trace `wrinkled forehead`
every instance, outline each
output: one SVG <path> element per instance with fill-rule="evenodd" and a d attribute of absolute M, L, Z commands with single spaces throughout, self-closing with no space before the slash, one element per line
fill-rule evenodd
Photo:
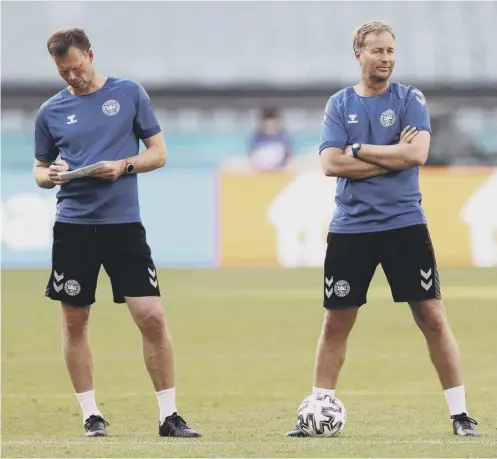
<path fill-rule="evenodd" d="M 395 41 L 392 35 L 388 32 L 383 32 L 379 34 L 374 33 L 370 33 L 365 37 L 364 42 L 364 48 L 371 49 L 375 48 L 382 49 L 395 49 Z"/>
<path fill-rule="evenodd" d="M 72 47 L 68 51 L 64 56 L 60 57 L 54 57 L 54 60 L 58 69 L 61 71 L 75 70 L 81 67 L 87 58 L 87 53 L 82 51 L 77 48 Z"/>

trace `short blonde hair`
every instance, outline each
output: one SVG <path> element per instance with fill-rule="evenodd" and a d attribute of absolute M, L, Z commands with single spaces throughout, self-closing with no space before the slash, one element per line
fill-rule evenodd
<path fill-rule="evenodd" d="M 353 36 L 353 47 L 354 51 L 359 50 L 363 48 L 365 39 L 367 35 L 372 33 L 376 35 L 386 32 L 390 33 L 395 41 L 395 35 L 393 27 L 385 21 L 373 20 L 374 21 L 369 21 L 362 24 L 354 31 Z"/>

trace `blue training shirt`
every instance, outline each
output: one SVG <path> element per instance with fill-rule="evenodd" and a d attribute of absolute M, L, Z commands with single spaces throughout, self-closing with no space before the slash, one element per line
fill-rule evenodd
<path fill-rule="evenodd" d="M 431 133 L 431 125 L 424 95 L 417 88 L 395 83 L 391 83 L 386 91 L 379 95 L 370 97 L 360 97 L 352 87 L 345 88 L 332 96 L 327 103 L 321 134 L 321 143 L 319 152 L 328 147 L 344 148 L 355 143 L 378 145 L 390 145 L 398 143 L 402 130 L 407 126 L 416 127 L 418 131 L 425 130 Z M 426 223 L 426 219 L 421 205 L 421 194 L 418 181 L 419 167 L 413 167 L 406 170 L 392 172 L 382 176 L 359 180 L 352 180 L 341 177 L 337 179 L 336 198 L 336 208 L 329 228 L 330 232 L 341 233 L 363 233 L 381 231 Z"/>
<path fill-rule="evenodd" d="M 115 78 L 108 78 L 102 88 L 88 95 L 78 96 L 72 95 L 67 88 L 51 98 L 40 107 L 36 120 L 35 131 L 35 157 L 42 162 L 52 162 L 59 156 L 68 163 L 70 171 L 99 161 L 123 159 L 137 155 L 139 151 L 139 140 L 148 138 L 161 132 L 151 101 L 143 87 L 136 82 Z M 60 222 L 84 224 L 108 224 L 141 222 L 138 194 L 137 174 L 131 174 L 120 177 L 114 182 L 89 177 L 72 180 L 61 186 L 57 194 L 57 212 L 56 221 Z"/>

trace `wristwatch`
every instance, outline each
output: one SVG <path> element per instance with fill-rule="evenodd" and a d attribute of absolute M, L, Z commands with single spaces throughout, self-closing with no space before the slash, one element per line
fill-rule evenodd
<path fill-rule="evenodd" d="M 127 175 L 132 173 L 134 169 L 134 165 L 126 160 L 125 170 L 125 174 Z"/>
<path fill-rule="evenodd" d="M 358 143 L 354 143 L 352 146 L 352 152 L 354 157 L 357 158 L 358 158 L 358 154 L 360 150 L 361 146 L 362 145 Z"/>

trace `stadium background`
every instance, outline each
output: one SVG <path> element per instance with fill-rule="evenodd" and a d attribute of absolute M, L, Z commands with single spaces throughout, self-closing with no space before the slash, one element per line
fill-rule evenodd
<path fill-rule="evenodd" d="M 497 218 L 497 2 L 4 2 L 2 8 L 2 216 L 2 457 L 401 457 L 496 457 L 496 436 Z M 322 269 L 325 235 L 334 203 L 334 181 L 321 174 L 317 150 L 324 107 L 331 93 L 357 81 L 359 70 L 352 56 L 351 34 L 360 22 L 372 19 L 388 19 L 397 31 L 398 54 L 394 80 L 418 86 L 427 97 L 434 133 L 429 161 L 420 174 L 425 207 L 439 260 L 442 290 L 452 326 L 462 351 L 470 412 L 479 422 L 483 436 L 477 439 L 452 438 L 446 405 L 419 333 L 405 305 L 393 304 L 385 278 L 379 269 L 351 337 L 337 392 L 347 409 L 347 425 L 340 437 L 330 442 L 287 441 L 283 436 L 294 424 L 297 407 L 311 389 L 316 340 L 322 322 Z M 109 438 L 87 442 L 81 435 L 80 414 L 60 351 L 60 314 L 57 306 L 42 296 L 49 272 L 55 192 L 36 188 L 32 175 L 34 117 L 40 104 L 64 86 L 46 52 L 46 39 L 53 30 L 70 25 L 84 27 L 93 43 L 96 68 L 103 73 L 138 80 L 149 92 L 164 130 L 169 153 L 168 167 L 139 177 L 143 219 L 159 270 L 161 289 L 176 349 L 177 400 L 182 414 L 204 437 L 190 444 L 157 438 L 156 400 L 142 361 L 141 338 L 125 307 L 113 304 L 109 281 L 102 271 L 90 326 L 98 400 L 111 424 Z M 264 106 L 277 106 L 294 146 L 294 156 L 286 169 L 267 173 L 254 172 L 247 160 L 248 143 Z"/>
<path fill-rule="evenodd" d="M 147 25 L 134 35 L 134 20 L 144 10 L 139 2 L 33 2 L 26 17 L 24 2 L 7 2 L 3 5 L 2 26 L 2 262 L 4 267 L 48 267 L 55 193 L 37 189 L 30 174 L 33 158 L 33 119 L 40 103 L 64 87 L 45 49 L 46 38 L 53 30 L 68 24 L 83 25 L 91 39 L 99 72 L 139 80 L 150 93 L 165 133 L 169 154 L 169 165 L 163 170 L 140 177 L 143 215 L 158 265 L 188 267 L 251 265 L 321 266 L 324 236 L 333 205 L 334 179 L 322 180 L 316 156 L 321 120 L 326 101 L 334 91 L 357 81 L 358 69 L 351 50 L 351 32 L 361 21 L 379 17 L 390 21 L 397 29 L 398 54 L 394 80 L 418 86 L 427 96 L 434 133 L 428 165 L 421 173 L 422 192 L 441 266 L 497 266 L 496 212 L 488 212 L 496 188 L 497 142 L 497 56 L 492 47 L 497 40 L 495 2 L 456 2 L 448 9 L 443 2 L 342 2 L 193 2 L 151 2 L 147 4 Z M 280 108 L 284 126 L 294 142 L 294 158 L 283 173 L 258 174 L 245 165 L 249 138 L 257 123 L 259 110 L 268 104 Z"/>

